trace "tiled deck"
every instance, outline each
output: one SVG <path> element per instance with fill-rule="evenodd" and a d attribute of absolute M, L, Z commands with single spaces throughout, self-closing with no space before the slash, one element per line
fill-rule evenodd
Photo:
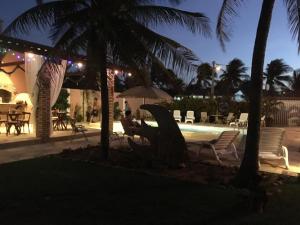
<path fill-rule="evenodd" d="M 4 163 L 8 162 L 37 157 L 50 154 L 55 154 L 66 148 L 76 148 L 99 143 L 100 125 L 99 123 L 84 124 L 88 130 L 87 133 L 89 137 L 89 143 L 84 140 L 80 134 L 70 140 L 72 133 L 71 128 L 65 131 L 54 131 L 51 143 L 40 144 L 38 139 L 32 134 L 22 134 L 18 136 L 13 134 L 6 136 L 4 127 L 0 128 L 1 133 L 0 138 L 0 163 Z M 286 170 L 283 166 L 282 162 L 271 161 L 269 162 L 265 161 L 261 163 L 261 170 L 264 171 L 283 174 L 296 175 L 300 172 L 300 127 L 291 128 L 285 128 L 286 130 L 284 145 L 288 147 L 289 153 L 290 169 Z M 233 129 L 228 127 L 216 126 L 191 125 L 179 124 L 180 127 L 187 142 L 211 140 L 218 137 L 219 134 L 224 130 Z M 202 151 L 200 155 L 201 160 L 213 163 L 216 163 L 210 151 Z M 236 143 L 239 148 L 239 153 L 242 157 L 245 138 L 246 137 L 241 134 Z M 229 157 L 224 160 L 224 164 L 229 166 L 238 165 L 240 163 Z M 114 131 L 119 133 L 123 132 L 122 125 L 118 122 L 114 122 Z M 115 145 L 120 143 L 118 141 L 112 144 Z"/>
<path fill-rule="evenodd" d="M 3 126 L 0 127 L 0 150 L 9 148 L 14 147 L 30 145 L 34 144 L 38 144 L 40 141 L 35 135 L 33 131 L 32 124 L 30 128 L 31 132 L 29 134 L 26 126 L 25 130 L 24 132 L 22 128 L 22 133 L 19 135 L 15 135 L 13 127 L 11 130 L 11 134 L 7 135 L 6 134 L 5 127 Z M 68 140 L 71 138 L 81 137 L 82 135 L 83 134 L 74 135 L 70 126 L 69 125 L 67 130 L 65 130 L 53 131 L 53 133 L 51 137 L 51 140 L 55 141 L 62 140 Z M 87 126 L 87 136 L 95 136 L 95 135 L 99 136 L 100 128 L 96 129 L 97 128 L 92 128 Z"/>

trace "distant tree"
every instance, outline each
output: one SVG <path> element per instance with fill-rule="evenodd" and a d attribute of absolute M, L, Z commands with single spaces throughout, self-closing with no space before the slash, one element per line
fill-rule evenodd
<path fill-rule="evenodd" d="M 280 91 L 287 88 L 291 78 L 287 73 L 291 72 L 292 68 L 288 65 L 284 63 L 283 59 L 274 59 L 276 60 L 272 60 L 269 64 L 267 64 L 266 70 L 264 74 L 265 80 L 266 78 L 266 85 L 265 89 L 266 89 L 268 95 L 276 95 Z"/>
<path fill-rule="evenodd" d="M 183 92 L 184 86 L 184 82 L 179 76 L 175 74 L 173 70 L 164 68 L 155 64 L 152 65 L 150 76 L 151 74 L 151 82 L 156 86 L 164 90 L 173 96 L 174 95 L 180 94 Z"/>
<path fill-rule="evenodd" d="M 199 89 L 202 93 L 204 98 L 207 93 L 208 89 L 211 87 L 212 83 L 213 70 L 212 66 L 208 63 L 203 63 L 199 65 L 197 69 L 197 78 L 195 86 L 195 88 Z"/>
<path fill-rule="evenodd" d="M 249 76 L 245 73 L 247 72 L 247 68 L 243 62 L 239 59 L 236 58 L 229 62 L 229 63 L 226 67 L 226 68 L 220 76 L 220 80 L 218 85 L 220 86 L 223 91 L 224 94 L 228 97 L 233 97 L 235 93 L 239 90 L 240 90 L 240 87 L 244 80 L 248 78 Z"/>
<path fill-rule="evenodd" d="M 245 82 L 244 80 L 240 86 L 240 91 L 242 92 L 243 96 L 246 101 L 250 101 L 249 100 L 251 89 L 251 81 L 249 80 L 245 80 Z"/>
<path fill-rule="evenodd" d="M 290 86 L 292 93 L 293 97 L 294 96 L 300 97 L 300 73 L 298 73 L 295 71 L 294 70 L 293 75 L 290 81 Z"/>

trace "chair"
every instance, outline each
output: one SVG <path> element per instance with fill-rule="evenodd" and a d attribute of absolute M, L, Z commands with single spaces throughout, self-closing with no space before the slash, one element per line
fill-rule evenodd
<path fill-rule="evenodd" d="M 208 117 L 207 112 L 201 112 L 200 115 L 201 119 L 200 117 L 201 121 L 202 122 L 204 123 L 208 121 Z"/>
<path fill-rule="evenodd" d="M 23 131 L 24 133 L 25 126 L 27 123 L 28 129 L 28 133 L 30 133 L 30 121 L 31 113 L 29 112 L 23 112 L 23 117 L 21 121 L 21 126 L 23 127 Z"/>
<path fill-rule="evenodd" d="M 233 154 L 236 159 L 239 160 L 239 158 L 237 152 L 236 147 L 234 144 L 235 139 L 236 139 L 239 134 L 239 131 L 223 131 L 219 137 L 218 138 L 211 141 L 205 142 L 193 142 L 189 144 L 194 145 L 195 145 L 199 146 L 198 155 L 199 157 L 199 153 L 203 148 L 207 148 L 211 149 L 216 159 L 219 163 L 220 164 L 222 164 L 222 161 L 220 160 L 220 156 L 228 154 Z"/>
<path fill-rule="evenodd" d="M 124 131 L 123 136 L 123 137 L 126 136 L 132 137 L 134 140 L 134 137 L 135 135 L 140 136 L 138 133 L 139 133 L 138 130 L 138 128 L 136 127 L 131 127 L 125 119 L 123 116 L 121 119 L 121 123 Z"/>
<path fill-rule="evenodd" d="M 193 124 L 193 123 L 195 119 L 194 115 L 194 111 L 187 111 L 187 113 L 185 119 L 185 123 L 190 122 Z"/>
<path fill-rule="evenodd" d="M 7 114 L 6 131 L 6 135 L 8 135 L 10 134 L 10 130 L 13 125 L 14 127 L 14 132 L 16 132 L 18 136 L 19 135 L 21 134 L 22 120 L 23 114 L 19 113 L 9 113 Z"/>
<path fill-rule="evenodd" d="M 3 122 L 6 126 L 7 119 L 7 117 L 6 113 L 0 113 L 0 126 L 1 126 Z"/>
<path fill-rule="evenodd" d="M 175 121 L 180 122 L 181 122 L 181 118 L 182 119 L 180 110 L 174 110 L 173 112 L 173 116 L 175 120 Z"/>
<path fill-rule="evenodd" d="M 229 125 L 234 119 L 234 113 L 230 112 L 225 120 L 225 123 Z"/>
<path fill-rule="evenodd" d="M 265 119 L 265 115 L 261 117 L 261 127 L 265 127 L 266 125 Z"/>
<path fill-rule="evenodd" d="M 70 118 L 70 123 L 72 128 L 72 132 L 73 134 L 82 133 L 86 141 L 88 142 L 88 137 L 87 137 L 85 132 L 88 130 L 82 125 L 76 125 L 76 119 L 74 119 Z"/>
<path fill-rule="evenodd" d="M 228 125 L 230 126 L 237 127 L 237 128 L 242 127 L 247 127 L 248 123 L 248 113 L 241 113 L 240 116 L 240 118 L 234 122 L 232 122 Z"/>
<path fill-rule="evenodd" d="M 279 160 L 283 158 L 286 169 L 289 169 L 288 153 L 288 149 L 284 146 L 282 145 L 283 137 L 284 139 L 285 130 L 281 128 L 265 127 L 261 129 L 259 148 L 259 159 L 275 160 Z"/>

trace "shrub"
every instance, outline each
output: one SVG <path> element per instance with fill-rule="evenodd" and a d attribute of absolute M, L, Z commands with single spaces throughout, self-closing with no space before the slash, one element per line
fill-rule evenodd
<path fill-rule="evenodd" d="M 222 113 L 227 114 L 231 112 L 235 113 L 236 116 L 240 116 L 238 115 L 243 112 L 248 112 L 248 103 L 246 102 L 238 102 L 230 100 L 226 100 L 221 98 L 218 98 L 213 100 L 209 99 L 205 99 L 193 98 L 189 96 L 190 97 L 184 97 L 180 100 L 175 100 L 171 103 L 168 103 L 164 102 L 159 104 L 165 107 L 169 110 L 171 111 L 176 110 L 180 110 L 181 112 L 181 116 L 183 117 L 185 116 L 187 111 L 190 110 L 194 111 L 195 115 L 195 121 L 199 121 L 201 112 L 207 112 L 209 116 L 210 115 L 213 115 L 218 113 Z M 226 102 L 226 110 L 221 110 L 222 104 L 223 106 Z"/>
<path fill-rule="evenodd" d="M 118 102 L 114 102 L 114 119 L 117 120 L 120 118 L 122 110 L 119 108 L 119 103 Z"/>

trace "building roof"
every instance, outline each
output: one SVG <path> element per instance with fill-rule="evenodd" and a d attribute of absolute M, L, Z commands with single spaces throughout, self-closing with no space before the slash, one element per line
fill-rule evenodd
<path fill-rule="evenodd" d="M 12 37 L 6 36 L 2 34 L 0 36 L 0 47 L 6 48 L 19 52 L 31 52 L 35 54 L 41 55 L 49 57 L 57 57 L 59 58 L 69 60 L 67 59 L 74 60 L 86 60 L 86 57 L 82 55 L 69 54 L 68 52 L 61 51 L 49 46 L 44 45 L 24 40 Z"/>

